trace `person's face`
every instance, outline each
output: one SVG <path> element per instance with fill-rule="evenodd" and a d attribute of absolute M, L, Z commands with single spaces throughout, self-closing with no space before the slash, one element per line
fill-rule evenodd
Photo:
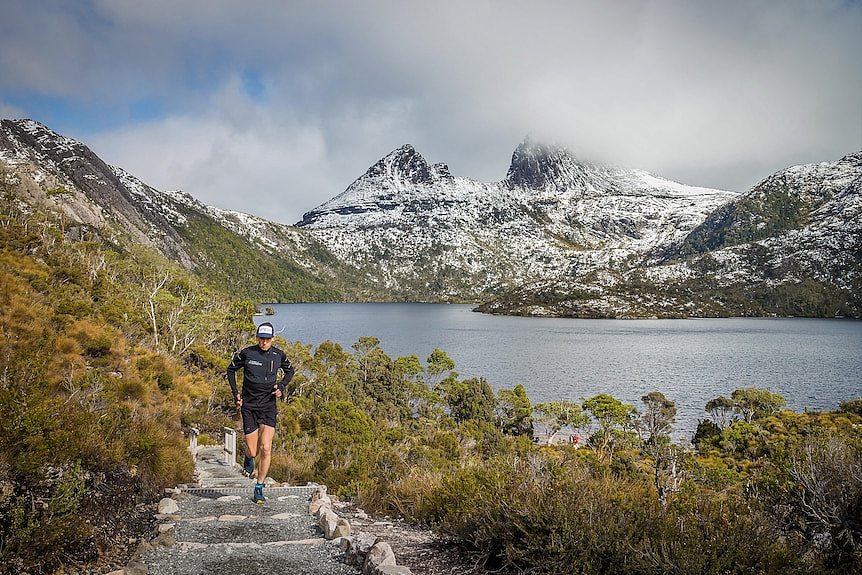
<path fill-rule="evenodd" d="M 272 338 L 257 337 L 258 346 L 264 351 L 268 351 L 272 344 Z"/>

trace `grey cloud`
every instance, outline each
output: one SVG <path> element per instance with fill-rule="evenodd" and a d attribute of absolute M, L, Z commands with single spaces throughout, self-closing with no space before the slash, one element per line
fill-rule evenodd
<path fill-rule="evenodd" d="M 431 162 L 447 162 L 455 174 L 483 180 L 501 180 L 514 147 L 526 134 L 567 144 L 583 158 L 643 168 L 687 183 L 741 190 L 786 165 L 832 159 L 862 147 L 862 78 L 857 60 L 862 50 L 862 9 L 858 4 L 835 2 L 469 2 L 408 3 L 387 1 L 299 3 L 270 1 L 239 5 L 228 0 L 156 1 L 98 0 L 89 6 L 88 20 L 61 1 L 31 14 L 30 3 L 10 3 L 28 23 L 0 42 L 0 90 L 29 86 L 81 98 L 123 99 L 146 93 L 165 100 L 167 117 L 138 125 L 124 124 L 106 133 L 88 135 L 99 152 L 162 188 L 183 188 L 204 201 L 246 211 L 238 191 L 247 186 L 279 201 L 279 220 L 289 222 L 339 192 L 378 158 L 403 143 L 412 143 Z M 240 77 L 248 69 L 259 74 L 265 93 L 257 99 L 243 92 Z M 44 32 L 44 47 L 31 40 L 37 31 Z"/>

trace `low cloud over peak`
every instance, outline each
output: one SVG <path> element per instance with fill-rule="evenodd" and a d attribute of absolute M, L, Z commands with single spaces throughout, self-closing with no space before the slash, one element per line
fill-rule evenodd
<path fill-rule="evenodd" d="M 589 3 L 443 2 L 425 5 L 384 2 L 293 5 L 272 1 L 245 6 L 201 0 L 181 3 L 96 1 L 88 3 L 5 1 L 0 36 L 0 111 L 4 116 L 26 115 L 84 141 L 105 158 L 161 188 L 182 188 L 208 203 L 289 221 L 338 193 L 387 152 L 409 141 L 432 163 L 446 162 L 454 174 L 492 182 L 504 178 L 512 152 L 526 132 L 541 140 L 564 143 L 580 158 L 641 168 L 692 184 L 735 190 L 746 189 L 771 172 L 791 164 L 834 159 L 862 147 L 862 76 L 858 72 L 862 7 L 844 2 L 694 3 L 642 2 Z M 264 208 L 248 205 L 251 198 L 261 198 Z"/>

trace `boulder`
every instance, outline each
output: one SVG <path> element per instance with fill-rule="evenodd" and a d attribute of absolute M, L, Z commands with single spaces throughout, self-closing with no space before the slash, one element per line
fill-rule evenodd
<path fill-rule="evenodd" d="M 317 516 L 319 519 L 319 513 L 320 509 L 324 507 L 331 508 L 331 500 L 328 496 L 324 496 L 313 499 L 309 506 L 309 514 Z"/>
<path fill-rule="evenodd" d="M 376 542 L 369 551 L 363 563 L 362 571 L 363 575 L 376 575 L 380 566 L 390 565 L 395 567 L 396 563 L 395 555 L 389 544 L 384 542 Z"/>
<path fill-rule="evenodd" d="M 325 513 L 320 517 L 318 523 L 326 539 L 333 539 L 333 534 L 336 528 L 338 520 L 338 516 L 330 510 L 327 509 Z"/>
<path fill-rule="evenodd" d="M 169 515 L 177 513 L 179 509 L 177 502 L 170 498 L 164 498 L 159 501 L 158 507 L 158 513 L 162 515 Z"/>
<path fill-rule="evenodd" d="M 361 566 L 366 556 L 377 540 L 375 535 L 368 533 L 360 533 L 349 538 L 350 544 L 348 549 L 346 549 L 345 559 L 348 564 Z"/>
<path fill-rule="evenodd" d="M 354 541 L 354 546 L 363 557 L 367 555 L 370 550 L 377 541 L 377 537 L 370 533 L 359 533 L 356 537 L 351 539 Z"/>
<path fill-rule="evenodd" d="M 339 518 L 333 532 L 333 538 L 338 537 L 348 537 L 351 532 L 351 528 L 350 524 L 347 520 L 343 518 Z"/>

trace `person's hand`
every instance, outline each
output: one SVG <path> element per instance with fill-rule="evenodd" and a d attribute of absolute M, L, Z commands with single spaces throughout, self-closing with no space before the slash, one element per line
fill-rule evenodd
<path fill-rule="evenodd" d="M 241 407 L 243 402 L 242 401 L 241 397 L 238 393 L 235 398 L 237 407 Z"/>
<path fill-rule="evenodd" d="M 275 395 L 277 399 L 278 398 L 282 397 L 282 392 L 278 385 L 277 384 L 274 388 L 273 395 Z"/>

